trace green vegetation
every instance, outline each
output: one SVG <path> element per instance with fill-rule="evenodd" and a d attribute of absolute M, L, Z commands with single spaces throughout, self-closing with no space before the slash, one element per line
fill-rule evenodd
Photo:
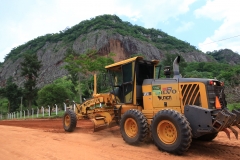
<path fill-rule="evenodd" d="M 0 99 L 0 114 L 6 115 L 8 112 L 8 107 L 9 105 L 8 100 L 9 99 L 2 97 Z"/>
<path fill-rule="evenodd" d="M 240 76 L 240 65 L 235 65 L 233 66 L 228 64 L 220 63 L 214 62 L 216 63 L 210 62 L 194 62 L 192 63 L 188 63 L 184 70 L 185 74 L 185 75 L 182 76 L 188 77 L 192 77 L 206 78 L 216 78 L 224 82 L 226 86 L 235 86 L 239 85 L 240 81 L 239 82 Z"/>
<path fill-rule="evenodd" d="M 20 101 L 22 94 L 22 89 L 18 87 L 14 82 L 13 84 L 13 78 L 11 77 L 9 77 L 7 81 L 6 87 L 5 88 L 1 88 L 0 92 L 1 96 L 6 98 L 8 100 L 7 103 L 7 110 L 8 112 L 12 112 L 18 109 L 19 107 Z M 0 104 L 4 105 L 0 107 L 2 107 L 5 106 L 4 108 L 6 109 L 6 101 L 4 101 Z"/>
<path fill-rule="evenodd" d="M 24 97 L 28 102 L 28 107 L 30 110 L 32 103 L 32 101 L 36 98 L 38 89 L 36 87 L 36 82 L 38 75 L 38 71 L 39 71 L 41 66 L 41 62 L 39 60 L 38 62 L 37 55 L 35 54 L 24 54 L 24 60 L 21 64 L 21 76 L 25 77 L 26 79 L 25 83 L 24 81 L 24 86 L 23 93 Z"/>
<path fill-rule="evenodd" d="M 109 57 L 100 56 L 98 55 L 96 50 L 89 50 L 82 54 L 78 55 L 76 54 L 74 50 L 68 50 L 67 53 L 65 60 L 67 63 L 64 67 L 69 73 L 70 74 L 69 78 L 75 86 L 79 85 L 77 90 L 73 90 L 74 93 L 79 93 L 79 100 L 80 104 L 82 101 L 82 97 L 83 93 L 86 98 L 87 98 L 91 95 L 92 95 L 93 88 L 93 84 L 91 84 L 93 80 L 93 75 L 96 74 L 104 73 L 105 71 L 105 66 L 114 62 L 112 58 L 113 54 L 109 54 Z"/>
<path fill-rule="evenodd" d="M 240 109 L 240 103 L 231 103 L 233 104 L 229 104 L 228 107 L 231 111 L 234 109 Z"/>
<path fill-rule="evenodd" d="M 40 90 L 36 88 L 36 79 L 38 76 L 38 71 L 41 65 L 41 62 L 37 60 L 36 54 L 24 54 L 24 60 L 21 64 L 21 76 L 26 77 L 26 80 L 24 84 L 24 89 L 20 88 L 12 81 L 12 77 L 10 77 L 5 88 L 1 88 L 0 92 L 1 100 L 0 98 L 1 109 L 0 111 L 6 116 L 8 112 L 12 113 L 14 112 L 16 113 L 22 110 L 26 111 L 29 110 L 31 115 L 32 108 L 36 113 L 37 108 L 41 108 L 38 106 L 50 106 L 50 108 L 55 107 L 55 104 L 59 106 L 63 109 L 63 103 L 67 100 L 74 100 L 78 99 L 77 93 L 79 92 L 84 95 L 85 98 L 89 98 L 93 92 L 93 74 L 104 74 L 105 70 L 104 68 L 105 66 L 114 62 L 112 58 L 113 54 L 109 54 L 108 57 L 99 56 L 95 50 L 89 50 L 85 53 L 78 55 L 72 50 L 68 50 L 65 61 L 68 63 L 64 66 L 69 72 L 69 77 L 65 77 L 57 79 L 51 84 L 49 84 L 40 89 Z M 100 75 L 97 82 L 100 89 L 104 88 L 102 83 L 105 77 Z M 20 103 L 24 103 L 22 107 L 20 107 Z M 25 103 L 26 100 L 29 103 Z M 34 105 L 32 107 L 32 101 Z M 40 113 L 38 117 L 41 117 Z M 22 101 L 20 100 L 25 99 Z"/>
<path fill-rule="evenodd" d="M 229 64 L 230 60 L 232 64 L 240 64 L 240 57 L 238 53 L 236 53 L 229 49 L 221 49 L 219 50 L 215 50 L 212 52 L 207 52 L 206 54 L 214 58 L 217 62 L 222 63 L 224 63 Z"/>
<path fill-rule="evenodd" d="M 73 85 L 69 80 L 66 80 L 66 78 L 61 78 L 63 79 L 58 79 L 51 84 L 49 84 L 45 86 L 40 90 L 38 91 L 38 95 L 37 104 L 40 106 L 47 106 L 49 105 L 52 109 L 55 105 L 61 106 L 66 99 L 73 99 L 74 95 L 74 94 L 71 90 L 71 88 L 75 87 Z"/>

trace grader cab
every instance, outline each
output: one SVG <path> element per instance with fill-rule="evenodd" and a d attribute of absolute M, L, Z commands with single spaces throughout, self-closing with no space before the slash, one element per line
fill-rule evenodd
<path fill-rule="evenodd" d="M 111 89 L 108 93 L 97 93 L 96 88 L 96 77 L 93 97 L 81 104 L 76 104 L 75 111 L 71 110 L 67 110 L 63 118 L 63 126 L 66 131 L 70 132 L 74 130 L 76 126 L 77 120 L 88 119 L 94 123 L 94 128 L 105 126 L 109 126 L 112 122 L 119 124 L 121 133 L 124 141 L 129 144 L 136 144 L 144 141 L 150 134 L 156 146 L 161 150 L 177 154 L 183 154 L 189 148 L 193 138 L 207 141 L 211 141 L 217 136 L 218 132 L 223 131 L 230 137 L 230 129 L 238 139 L 238 133 L 233 126 L 240 128 L 240 110 L 228 111 L 226 103 L 223 83 L 215 79 L 189 78 L 182 78 L 179 72 L 179 67 L 180 57 L 178 56 L 173 63 L 173 78 L 170 78 L 171 71 L 170 67 L 164 67 L 164 77 L 159 78 L 160 69 L 158 66 L 159 60 L 146 61 L 141 57 L 135 57 L 106 66 L 110 81 Z"/>

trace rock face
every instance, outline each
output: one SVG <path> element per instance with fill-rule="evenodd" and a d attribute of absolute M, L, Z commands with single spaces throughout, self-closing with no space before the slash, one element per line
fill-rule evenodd
<path fill-rule="evenodd" d="M 221 63 L 227 63 L 231 65 L 239 65 L 240 63 L 240 55 L 237 53 L 236 53 L 229 49 L 222 49 L 218 51 L 208 52 L 208 54 L 212 56 L 215 60 Z"/>
<path fill-rule="evenodd" d="M 115 57 L 114 60 L 117 61 L 125 59 L 131 57 L 131 55 L 138 54 L 145 55 L 146 58 L 150 60 L 153 59 L 157 59 L 161 60 L 167 52 L 158 49 L 150 43 L 144 42 L 132 37 L 128 36 L 123 36 L 119 34 L 111 32 L 107 30 L 98 30 L 84 35 L 80 35 L 73 43 L 67 45 L 62 42 L 52 43 L 47 43 L 40 49 L 37 52 L 38 59 L 42 62 L 42 67 L 40 71 L 37 83 L 37 87 L 42 87 L 45 85 L 50 83 L 56 79 L 64 76 L 68 74 L 66 70 L 63 70 L 65 53 L 68 48 L 72 48 L 75 52 L 80 54 L 85 52 L 88 49 L 93 49 L 97 50 L 100 55 L 106 55 L 110 53 L 115 53 Z M 8 77 L 13 76 L 16 84 L 23 87 L 24 78 L 20 76 L 21 70 L 20 62 L 24 59 L 20 58 L 15 61 L 9 60 L 5 61 L 0 71 L 0 84 L 2 88 L 4 86 Z M 196 51 L 189 53 L 183 53 L 176 51 L 168 52 L 172 54 L 178 53 L 184 58 L 186 62 L 201 62 L 214 61 L 209 57 L 201 52 Z"/>

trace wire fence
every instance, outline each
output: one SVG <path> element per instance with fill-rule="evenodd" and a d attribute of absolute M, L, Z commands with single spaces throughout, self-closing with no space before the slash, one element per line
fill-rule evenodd
<path fill-rule="evenodd" d="M 7 119 L 11 120 L 16 119 L 26 119 L 33 118 L 31 119 L 38 118 L 42 118 L 62 116 L 65 111 L 66 111 L 67 107 L 65 103 L 64 104 L 64 110 L 60 109 L 55 103 L 55 106 L 51 108 L 49 105 L 46 107 L 43 106 L 35 108 L 35 109 L 33 108 L 29 110 L 30 109 L 27 109 L 20 111 L 13 112 L 5 114 L 6 115 L 0 114 L 0 120 Z M 73 106 L 75 111 L 75 103 Z"/>

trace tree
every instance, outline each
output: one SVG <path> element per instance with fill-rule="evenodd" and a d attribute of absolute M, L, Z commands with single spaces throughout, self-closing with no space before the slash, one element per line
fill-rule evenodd
<path fill-rule="evenodd" d="M 22 95 L 22 89 L 18 87 L 14 82 L 13 84 L 13 78 L 11 77 L 10 76 L 7 80 L 6 87 L 1 89 L 0 91 L 1 95 L 2 96 L 7 98 L 8 100 L 8 112 L 14 112 L 19 109 L 20 103 L 20 98 Z"/>
<path fill-rule="evenodd" d="M 55 105 L 55 104 L 60 105 L 67 99 L 73 99 L 74 95 L 70 88 L 74 85 L 73 84 L 64 78 L 63 79 L 59 79 L 55 81 L 51 84 L 49 84 L 45 86 L 40 90 L 38 92 L 38 97 L 37 101 L 38 105 L 44 106 L 48 106 L 49 105 L 51 107 Z"/>
<path fill-rule="evenodd" d="M 36 82 L 38 75 L 38 71 L 40 70 L 41 66 L 41 61 L 38 61 L 37 55 L 35 54 L 24 54 L 24 60 L 21 64 L 21 76 L 23 76 L 27 79 L 26 80 L 24 83 L 24 89 L 23 91 L 24 97 L 28 102 L 28 107 L 30 110 L 32 103 L 32 101 L 36 98 L 38 89 L 36 87 Z"/>
<path fill-rule="evenodd" d="M 59 78 L 53 81 L 54 84 L 58 85 L 63 86 L 72 97 L 76 95 L 75 94 L 73 91 L 74 85 L 71 80 L 70 80 L 65 76 L 61 78 Z"/>
<path fill-rule="evenodd" d="M 79 86 L 79 95 L 80 103 L 82 103 L 82 89 L 81 84 L 82 86 L 84 82 L 84 87 L 85 87 L 89 95 L 93 92 L 92 91 L 89 86 L 89 79 L 91 79 L 92 75 L 98 73 L 105 72 L 105 66 L 114 62 L 112 58 L 110 58 L 114 55 L 110 53 L 108 57 L 100 56 L 98 55 L 96 50 L 89 50 L 83 54 L 77 55 L 75 51 L 71 49 L 67 50 L 67 55 L 64 61 L 68 63 L 63 67 L 69 72 L 72 81 L 74 85 L 78 84 Z"/>

